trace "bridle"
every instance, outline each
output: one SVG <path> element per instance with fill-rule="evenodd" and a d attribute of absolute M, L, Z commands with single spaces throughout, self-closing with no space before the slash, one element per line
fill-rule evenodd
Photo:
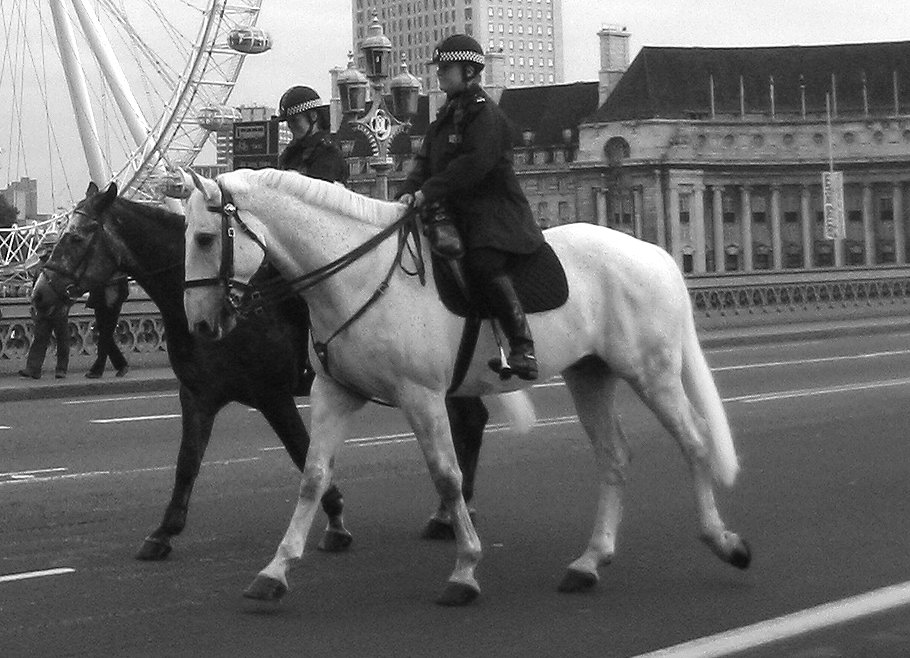
<path fill-rule="evenodd" d="M 92 247 L 99 239 L 104 245 L 106 238 L 106 233 L 102 224 L 92 219 L 83 211 L 79 209 L 73 209 L 73 215 L 79 215 L 96 223 L 97 227 L 73 269 L 68 269 L 49 260 L 41 268 L 51 272 L 71 282 L 61 289 L 56 283 L 56 278 L 49 277 L 47 281 L 54 293 L 70 304 L 74 303 L 81 294 L 73 294 L 87 286 L 83 281 L 90 265 L 90 255 L 93 251 Z M 108 254 L 112 251 L 107 248 Z"/>
<path fill-rule="evenodd" d="M 206 204 L 206 210 L 221 215 L 221 257 L 218 276 L 184 280 L 184 289 L 200 287 L 221 287 L 224 291 L 226 303 L 229 309 L 242 316 L 245 315 L 246 296 L 254 290 L 248 281 L 241 281 L 235 277 L 234 256 L 234 248 L 235 232 L 232 222 L 236 223 L 244 233 L 256 243 L 266 256 L 267 252 L 265 245 L 259 237 L 239 216 L 238 211 L 229 192 L 221 187 L 222 204 L 218 206 Z"/>
<path fill-rule="evenodd" d="M 328 264 L 290 280 L 278 276 L 254 287 L 247 282 L 237 280 L 234 275 L 234 231 L 230 223 L 235 222 L 262 249 L 268 261 L 268 253 L 263 242 L 241 219 L 230 195 L 220 184 L 222 206 L 206 205 L 207 210 L 221 215 L 222 256 L 218 276 L 187 280 L 184 287 L 221 287 L 225 292 L 225 306 L 243 318 L 251 312 L 260 313 L 264 307 L 298 295 L 314 287 L 352 264 L 390 237 L 397 234 L 398 241 L 396 255 L 379 286 L 361 307 L 324 341 L 317 341 L 311 332 L 314 350 L 327 374 L 329 370 L 327 347 L 331 341 L 360 318 L 385 292 L 395 271 L 399 267 L 409 275 L 417 275 L 425 285 L 425 268 L 419 242 L 420 233 L 417 218 L 417 209 L 412 205 L 394 222 L 358 246 Z M 402 264 L 403 251 L 408 247 L 408 239 L 413 234 L 416 246 L 412 251 L 416 265 L 416 272 L 409 272 Z M 241 288 L 242 294 L 235 294 L 233 288 Z"/>

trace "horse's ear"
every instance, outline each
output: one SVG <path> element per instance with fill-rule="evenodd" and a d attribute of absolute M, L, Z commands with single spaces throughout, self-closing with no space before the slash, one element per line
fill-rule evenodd
<path fill-rule="evenodd" d="M 85 195 L 86 197 L 95 195 L 99 190 L 98 186 L 96 185 L 94 181 L 90 181 L 87 188 Z"/>
<path fill-rule="evenodd" d="M 213 180 L 201 177 L 192 169 L 188 169 L 189 173 L 192 179 L 194 185 L 204 196 L 207 205 L 213 206 L 217 206 L 221 204 L 221 191 L 217 184 Z"/>
<path fill-rule="evenodd" d="M 118 188 L 116 182 L 111 181 L 107 187 L 102 194 L 101 203 L 102 207 L 106 207 L 112 203 L 116 198 L 118 194 Z"/>

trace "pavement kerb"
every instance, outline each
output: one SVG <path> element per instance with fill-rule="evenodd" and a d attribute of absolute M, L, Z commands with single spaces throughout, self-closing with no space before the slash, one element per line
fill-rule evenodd
<path fill-rule="evenodd" d="M 161 392 L 173 392 L 178 390 L 178 382 L 170 368 L 147 368 L 135 367 L 123 378 L 109 377 L 96 380 L 86 380 L 80 375 L 71 374 L 67 379 L 60 380 L 52 379 L 52 373 L 45 373 L 43 380 L 29 380 L 13 375 L 0 376 L 0 402 L 91 396 L 120 395 Z M 700 332 L 700 341 L 703 348 L 715 348 L 809 340 L 817 340 L 847 336 L 910 332 L 910 318 L 892 318 L 848 323 L 824 323 L 716 330 Z"/>

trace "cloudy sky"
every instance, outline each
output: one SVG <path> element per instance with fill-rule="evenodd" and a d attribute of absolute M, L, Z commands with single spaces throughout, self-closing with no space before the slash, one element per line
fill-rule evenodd
<path fill-rule="evenodd" d="M 679 46 L 799 45 L 910 39 L 910 14 L 898 0 L 563 0 L 566 81 L 597 79 L 599 64 L 597 32 L 602 25 L 624 26 L 631 34 L 632 56 L 644 45 Z M 346 65 L 346 54 L 351 46 L 351 0 L 264 0 L 259 25 L 270 32 L 275 43 L 271 52 L 248 59 L 232 99 L 236 104 L 275 104 L 284 89 L 295 84 L 308 84 L 327 97 L 329 93 L 329 68 Z"/>

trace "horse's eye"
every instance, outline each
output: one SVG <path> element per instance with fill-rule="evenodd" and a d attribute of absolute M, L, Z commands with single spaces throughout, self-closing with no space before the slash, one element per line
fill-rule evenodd
<path fill-rule="evenodd" d="M 214 234 L 206 233 L 196 235 L 196 242 L 198 246 L 203 249 L 207 249 L 213 245 L 215 238 Z"/>

